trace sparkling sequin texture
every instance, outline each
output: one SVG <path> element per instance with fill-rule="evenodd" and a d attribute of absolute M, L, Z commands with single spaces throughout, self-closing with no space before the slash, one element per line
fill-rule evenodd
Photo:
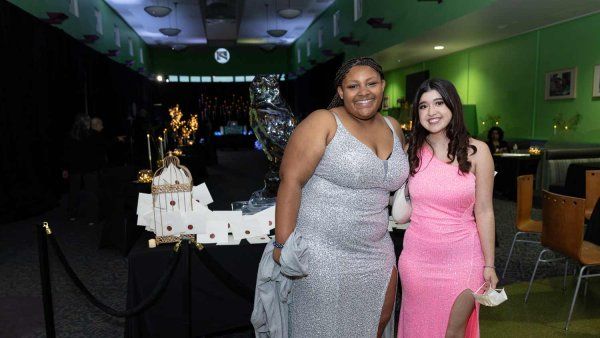
<path fill-rule="evenodd" d="M 336 116 L 337 130 L 314 173 L 303 189 L 296 231 L 301 233 L 309 248 L 309 275 L 295 281 L 292 289 L 290 309 L 290 336 L 295 337 L 375 337 L 387 286 L 395 261 L 393 244 L 388 232 L 388 214 L 389 192 L 398 189 L 408 175 L 408 162 L 399 140 L 395 136 L 392 154 L 388 160 L 380 160 L 373 151 L 347 131 Z"/>
<path fill-rule="evenodd" d="M 412 206 L 411 223 L 404 237 L 404 244 L 398 265 L 402 288 L 402 301 L 398 327 L 398 338 L 425 337 L 445 337 L 452 306 L 458 295 L 467 289 L 475 290 L 483 284 L 483 272 L 484 260 L 474 215 L 476 178 L 472 173 L 463 174 L 459 173 L 458 167 L 437 159 L 428 148 L 424 147 L 421 153 L 422 165 L 418 172 L 409 179 Z M 475 338 L 479 336 L 478 317 L 478 304 L 472 313 L 466 328 L 465 337 Z"/>

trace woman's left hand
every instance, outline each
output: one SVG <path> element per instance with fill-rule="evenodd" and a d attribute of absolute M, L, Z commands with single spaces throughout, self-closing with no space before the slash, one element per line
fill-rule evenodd
<path fill-rule="evenodd" d="M 485 281 L 487 282 L 491 289 L 496 289 L 496 288 L 498 281 L 498 277 L 497 277 L 495 269 L 487 267 L 484 268 L 483 276 Z"/>

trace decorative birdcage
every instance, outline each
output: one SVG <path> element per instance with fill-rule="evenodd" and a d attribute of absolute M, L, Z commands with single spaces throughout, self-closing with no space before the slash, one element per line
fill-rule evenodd
<path fill-rule="evenodd" d="M 185 233 L 188 229 L 184 223 L 181 214 L 193 211 L 193 200 L 192 196 L 193 182 L 192 176 L 189 171 L 185 166 L 181 165 L 178 158 L 169 152 L 163 161 L 163 166 L 158 169 L 154 174 L 151 188 L 154 218 L 154 226 L 157 244 L 171 243 L 177 242 L 183 238 L 195 239 L 195 234 Z"/>

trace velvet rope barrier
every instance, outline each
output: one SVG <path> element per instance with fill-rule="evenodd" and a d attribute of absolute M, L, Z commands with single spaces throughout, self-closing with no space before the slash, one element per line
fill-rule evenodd
<path fill-rule="evenodd" d="M 254 300 L 254 291 L 249 288 L 230 273 L 223 268 L 219 263 L 214 260 L 201 243 L 193 242 L 198 250 L 194 250 L 195 254 L 210 272 L 232 291 L 252 304 Z"/>
<path fill-rule="evenodd" d="M 117 317 L 130 317 L 139 314 L 151 306 L 161 296 L 169 282 L 178 264 L 181 255 L 180 246 L 180 242 L 176 244 L 174 250 L 171 255 L 168 266 L 165 272 L 161 277 L 149 296 L 133 308 L 122 311 L 116 310 L 102 302 L 93 295 L 83 283 L 71 267 L 55 237 L 45 222 L 46 239 L 49 239 L 51 245 L 54 249 L 62 265 L 73 282 L 93 305 L 109 315 Z"/>

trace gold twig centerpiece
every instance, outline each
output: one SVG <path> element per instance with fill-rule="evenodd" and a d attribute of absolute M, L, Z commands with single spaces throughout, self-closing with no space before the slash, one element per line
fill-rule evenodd
<path fill-rule="evenodd" d="M 178 145 L 190 144 L 190 140 L 193 143 L 194 136 L 199 127 L 198 118 L 198 114 L 192 114 L 188 119 L 184 119 L 184 114 L 179 107 L 179 105 L 177 105 L 169 109 L 169 114 L 171 118 L 170 127 L 177 140 Z"/>

